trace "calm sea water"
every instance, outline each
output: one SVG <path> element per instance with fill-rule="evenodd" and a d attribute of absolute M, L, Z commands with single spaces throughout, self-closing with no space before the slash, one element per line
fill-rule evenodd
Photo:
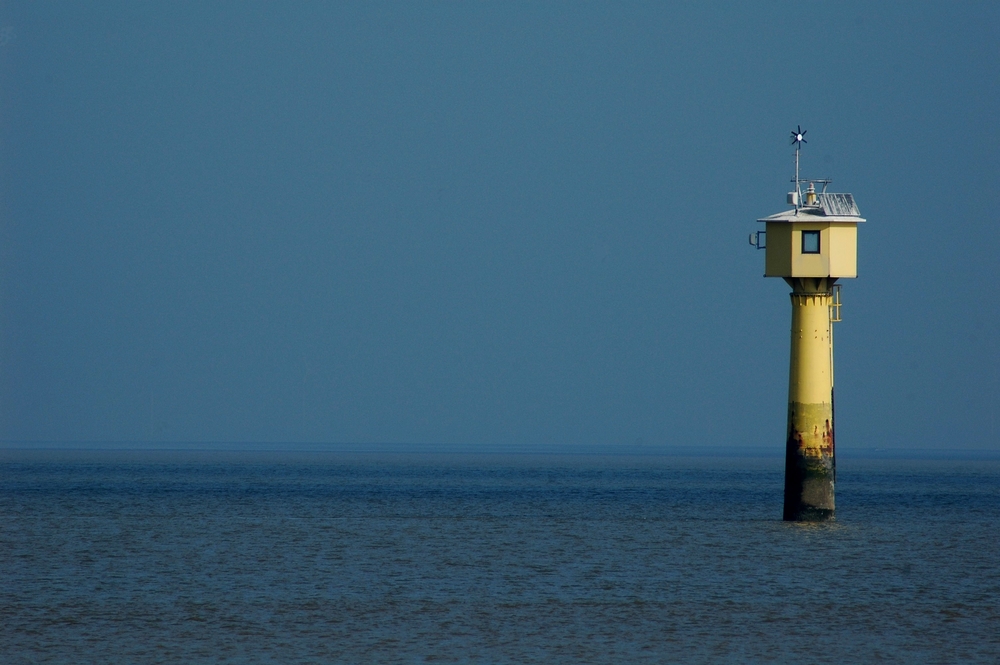
<path fill-rule="evenodd" d="M 0 663 L 136 663 L 168 662 L 349 663 L 816 663 L 883 662 L 913 663 L 1000 662 L 1000 461 L 839 460 L 837 522 L 817 525 L 781 523 L 781 459 L 578 456 L 270 454 L 0 451 Z"/>

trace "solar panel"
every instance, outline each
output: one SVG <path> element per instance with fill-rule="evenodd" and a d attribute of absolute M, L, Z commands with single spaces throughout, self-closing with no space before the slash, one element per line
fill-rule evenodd
<path fill-rule="evenodd" d="M 825 215 L 842 216 L 860 216 L 860 212 L 855 202 L 852 194 L 846 193 L 817 193 L 819 203 Z"/>

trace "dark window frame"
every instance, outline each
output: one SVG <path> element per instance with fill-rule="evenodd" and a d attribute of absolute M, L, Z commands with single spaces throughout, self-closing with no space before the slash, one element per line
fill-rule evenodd
<path fill-rule="evenodd" d="M 821 232 L 818 230 L 802 230 L 801 249 L 801 254 L 821 254 Z M 815 238 L 815 250 L 808 250 L 806 243 L 807 235 Z"/>

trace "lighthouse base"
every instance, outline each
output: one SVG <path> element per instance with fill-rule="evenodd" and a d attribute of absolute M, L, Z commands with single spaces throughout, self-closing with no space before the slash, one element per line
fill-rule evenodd
<path fill-rule="evenodd" d="M 823 521 L 833 519 L 835 508 L 835 467 L 833 421 L 833 402 L 816 404 L 793 403 L 789 405 L 788 434 L 786 445 L 785 490 L 783 519 L 787 521 Z"/>

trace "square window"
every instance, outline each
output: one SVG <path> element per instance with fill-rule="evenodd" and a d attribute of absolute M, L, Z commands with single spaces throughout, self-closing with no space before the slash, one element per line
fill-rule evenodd
<path fill-rule="evenodd" d="M 802 245 L 801 252 L 804 254 L 820 254 L 820 231 L 816 230 L 808 231 L 802 231 Z"/>

